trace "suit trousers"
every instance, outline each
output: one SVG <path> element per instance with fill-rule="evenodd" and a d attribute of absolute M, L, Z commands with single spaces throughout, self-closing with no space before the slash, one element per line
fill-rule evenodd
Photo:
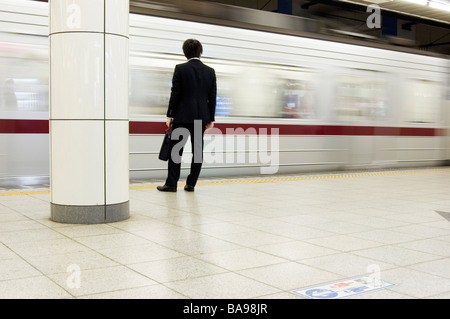
<path fill-rule="evenodd" d="M 176 187 L 180 177 L 181 167 L 181 159 L 185 145 L 189 136 L 191 141 L 192 151 L 192 156 L 190 172 L 185 183 L 190 186 L 195 186 L 199 177 L 201 171 L 203 160 L 203 154 L 205 125 L 203 125 L 201 120 L 194 123 L 173 123 L 172 128 L 172 134 L 171 145 L 172 151 L 168 161 L 168 174 L 165 185 L 169 187 Z"/>

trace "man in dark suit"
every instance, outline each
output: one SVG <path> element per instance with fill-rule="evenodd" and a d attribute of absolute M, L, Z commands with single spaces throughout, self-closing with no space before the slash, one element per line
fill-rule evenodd
<path fill-rule="evenodd" d="M 165 185 L 156 187 L 160 191 L 177 192 L 177 183 L 180 176 L 181 164 L 181 157 L 183 152 L 183 148 L 190 134 L 193 156 L 190 169 L 190 173 L 187 178 L 185 188 L 186 191 L 193 191 L 198 179 L 201 169 L 203 160 L 202 156 L 203 152 L 203 137 L 205 130 L 214 126 L 217 88 L 215 70 L 202 63 L 200 59 L 203 50 L 202 45 L 198 40 L 192 39 L 188 39 L 183 44 L 183 52 L 188 61 L 182 64 L 176 65 L 173 75 L 171 93 L 167 114 L 167 126 L 172 128 L 172 156 L 170 156 L 168 163 L 168 174 Z M 175 140 L 181 136 L 181 141 Z"/>

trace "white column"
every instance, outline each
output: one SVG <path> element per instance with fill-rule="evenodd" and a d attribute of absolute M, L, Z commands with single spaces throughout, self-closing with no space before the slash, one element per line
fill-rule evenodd
<path fill-rule="evenodd" d="M 128 50 L 129 0 L 49 0 L 50 18 L 50 128 L 51 214 L 52 220 L 65 223 L 80 223 L 84 224 L 112 222 L 129 218 L 128 103 Z"/>

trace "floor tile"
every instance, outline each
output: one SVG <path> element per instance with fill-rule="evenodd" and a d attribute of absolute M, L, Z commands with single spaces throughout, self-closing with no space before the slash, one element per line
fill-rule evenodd
<path fill-rule="evenodd" d="M 68 237 L 72 238 L 89 236 L 104 235 L 111 234 L 120 233 L 120 230 L 115 227 L 111 225 L 100 224 L 98 225 L 77 225 L 62 227 L 55 229 L 60 233 Z"/>
<path fill-rule="evenodd" d="M 226 273 L 183 280 L 170 282 L 165 284 L 168 287 L 189 298 L 200 299 L 242 299 L 257 298 L 257 297 L 280 292 L 280 290 L 276 288 L 238 274 L 230 272 L 231 273 Z"/>
<path fill-rule="evenodd" d="M 261 246 L 256 247 L 257 250 L 264 252 L 290 260 L 299 260 L 327 255 L 334 254 L 339 251 L 333 249 L 327 248 L 304 242 L 296 241 L 290 241 L 286 242 Z"/>
<path fill-rule="evenodd" d="M 438 259 L 439 257 L 435 255 L 427 253 L 395 246 L 389 245 L 367 249 L 355 251 L 354 254 L 365 257 L 393 264 L 400 266 L 405 266 L 432 260 Z"/>
<path fill-rule="evenodd" d="M 382 273 L 383 280 L 396 284 L 388 289 L 396 292 L 410 296 L 412 298 L 425 298 L 449 292 L 450 286 L 450 280 L 445 278 L 406 268 L 396 268 L 391 270 L 387 270 Z"/>
<path fill-rule="evenodd" d="M 422 239 L 423 237 L 412 234 L 405 233 L 396 231 L 392 229 L 385 230 L 381 229 L 376 229 L 378 230 L 373 230 L 351 234 L 354 237 L 369 240 L 386 244 L 394 244 L 412 241 Z"/>
<path fill-rule="evenodd" d="M 170 289 L 160 284 L 158 285 L 154 285 L 143 287 L 124 289 L 117 291 L 113 291 L 109 292 L 87 295 L 80 297 L 83 299 L 185 299 L 185 296 Z"/>
<path fill-rule="evenodd" d="M 8 247 L 7 247 L 1 243 L 0 244 L 0 260 L 5 259 L 9 259 L 17 257 L 17 254 L 12 250 Z"/>
<path fill-rule="evenodd" d="M 293 240 L 298 240 L 300 241 L 319 238 L 323 237 L 327 237 L 334 234 L 330 232 L 319 229 L 312 227 L 315 225 L 306 226 L 286 224 L 284 227 L 279 228 L 275 226 L 270 227 L 270 226 L 264 227 L 264 231 L 277 235 L 287 237 Z"/>
<path fill-rule="evenodd" d="M 14 243 L 33 242 L 41 240 L 63 239 L 64 236 L 57 232 L 47 228 L 43 228 L 41 229 L 20 230 L 12 231 L 8 231 L 0 232 L 0 242 L 7 244 Z"/>
<path fill-rule="evenodd" d="M 357 217 L 353 219 L 352 218 L 351 223 L 367 226 L 374 228 L 386 229 L 401 226 L 408 225 L 410 224 L 406 221 L 401 221 L 389 219 L 382 217 L 377 217 L 367 216 L 363 217 L 359 216 L 355 216 Z"/>
<path fill-rule="evenodd" d="M 336 274 L 298 263 L 292 262 L 279 264 L 255 268 L 243 270 L 238 272 L 240 274 L 271 286 L 276 287 L 282 290 L 292 290 L 301 288 L 325 282 L 334 281 L 343 278 Z"/>
<path fill-rule="evenodd" d="M 435 211 L 450 211 L 450 171 L 424 169 L 385 170 L 370 172 L 328 172 L 292 175 L 268 176 L 201 178 L 194 194 L 181 191 L 174 194 L 161 193 L 154 188 L 160 181 L 135 181 L 130 190 L 130 218 L 120 222 L 96 225 L 57 224 L 50 219 L 50 194 L 38 195 L 0 196 L 0 298 L 87 298 L 91 299 L 120 298 L 244 298 L 304 299 L 290 291 L 353 277 L 375 273 L 395 286 L 349 298 L 354 299 L 396 299 L 411 298 L 448 299 L 450 295 L 450 222 Z M 49 190 L 48 185 L 34 188 Z"/>
<path fill-rule="evenodd" d="M 4 259 L 0 260 L 0 280 L 9 280 L 13 279 L 24 278 L 43 275 L 32 266 L 21 258 L 16 257 L 9 259 Z"/>
<path fill-rule="evenodd" d="M 348 278 L 366 275 L 370 275 L 375 271 L 382 271 L 397 267 L 397 266 L 390 264 L 381 261 L 359 256 L 349 253 L 342 253 L 325 256 L 320 256 L 315 258 L 305 259 L 298 262 L 317 268 L 332 272 Z"/>
<path fill-rule="evenodd" d="M 207 236 L 203 236 L 199 237 L 192 238 L 188 240 L 172 240 L 161 242 L 160 241 L 160 245 L 164 246 L 171 249 L 183 254 L 191 256 L 194 255 L 203 254 L 211 252 L 216 252 L 220 251 L 231 250 L 241 248 L 237 245 L 223 240 L 217 239 L 213 237 Z"/>
<path fill-rule="evenodd" d="M 281 293 L 277 293 L 263 296 L 255 299 L 281 299 L 285 300 L 296 299 L 306 299 L 306 298 L 297 294 L 290 292 L 279 292 Z"/>
<path fill-rule="evenodd" d="M 414 236 L 419 236 L 422 238 L 430 238 L 437 237 L 449 234 L 450 230 L 434 227 L 431 226 L 414 224 L 414 225 L 395 227 L 391 229 L 390 230 L 394 232 L 413 235 Z"/>
<path fill-rule="evenodd" d="M 177 226 L 168 226 L 166 227 L 158 228 L 150 230 L 144 230 L 134 231 L 133 233 L 138 236 L 149 240 L 156 243 L 161 242 L 179 240 L 189 240 L 194 238 L 206 236 L 199 232 Z"/>
<path fill-rule="evenodd" d="M 70 270 L 73 265 L 77 266 L 81 270 L 87 270 L 99 268 L 103 268 L 117 266 L 118 263 L 107 257 L 99 253 L 89 250 L 87 251 L 74 251 L 67 253 L 63 253 L 59 252 L 51 255 L 35 255 L 26 257 L 25 260 L 45 275 L 61 273 L 68 273 L 68 269 Z"/>
<path fill-rule="evenodd" d="M 92 249 L 96 250 L 121 247 L 137 245 L 144 245 L 150 242 L 144 238 L 137 236 L 133 234 L 121 231 L 123 232 L 111 234 L 90 236 L 76 237 L 75 240 L 81 244 Z"/>
<path fill-rule="evenodd" d="M 218 235 L 216 233 L 215 237 L 219 238 L 224 240 L 241 246 L 248 247 L 253 247 L 258 246 L 278 243 L 291 241 L 291 239 L 283 236 L 280 236 L 261 231 L 255 230 L 254 231 L 250 231 L 235 233 L 233 233 Z"/>
<path fill-rule="evenodd" d="M 215 252 L 207 253 L 196 256 L 197 258 L 226 269 L 231 271 L 235 271 L 244 269 L 264 266 L 274 264 L 286 262 L 285 258 L 281 258 L 252 249 L 248 248 L 244 248 L 242 249 L 230 250 L 219 252 Z"/>
<path fill-rule="evenodd" d="M 19 221 L 14 221 L 4 222 L 0 223 L 0 232 L 5 232 L 18 230 L 22 230 L 41 229 L 45 228 L 43 225 L 35 221 L 29 220 L 21 220 Z"/>
<path fill-rule="evenodd" d="M 325 223 L 330 222 L 330 219 L 319 216 L 318 216 L 311 214 L 303 214 L 299 215 L 297 215 L 286 217 L 282 217 L 278 219 L 280 220 L 291 224 L 300 225 L 308 225 L 321 224 Z"/>
<path fill-rule="evenodd" d="M 141 287 L 156 284 L 156 282 L 124 266 L 114 266 L 105 268 L 86 270 L 80 270 L 78 280 L 73 277 L 75 273 L 70 272 L 63 274 L 54 274 L 48 276 L 75 297 L 100 293 L 111 292 L 119 290 Z"/>
<path fill-rule="evenodd" d="M 393 299 L 397 300 L 402 299 L 412 299 L 412 296 L 393 291 L 388 288 L 384 288 L 386 289 L 381 289 L 362 294 L 359 294 L 352 296 L 347 297 L 346 299 L 382 299 L 384 300 Z"/>
<path fill-rule="evenodd" d="M 39 276 L 35 277 L 23 278 L 21 279 L 0 281 L 0 299 L 69 299 L 73 297 L 72 295 L 48 278 L 44 276 Z"/>
<path fill-rule="evenodd" d="M 162 246 L 155 243 L 146 243 L 142 244 L 113 247 L 107 248 L 102 248 L 97 250 L 99 253 L 111 259 L 118 263 L 125 265 L 131 264 L 151 261 L 182 256 L 182 254 L 171 249 Z"/>
<path fill-rule="evenodd" d="M 160 283 L 164 283 L 172 281 L 183 280 L 191 278 L 207 276 L 215 274 L 228 272 L 225 269 L 203 261 L 193 257 L 178 257 L 176 258 L 165 259 L 148 262 L 133 264 L 129 265 L 130 268 Z"/>
<path fill-rule="evenodd" d="M 450 244 L 444 241 L 433 239 L 425 239 L 421 240 L 404 243 L 403 242 L 397 246 L 432 254 L 439 256 L 446 257 L 450 257 Z"/>
<path fill-rule="evenodd" d="M 23 257 L 42 256 L 49 256 L 57 254 L 62 254 L 80 252 L 89 250 L 89 248 L 73 239 L 68 238 L 64 237 L 59 239 L 48 239 L 40 240 L 29 242 L 30 241 L 22 242 L 14 242 L 9 244 L 10 249 L 14 250 L 17 254 Z"/>
<path fill-rule="evenodd" d="M 446 259 L 441 259 L 422 263 L 409 266 L 409 268 L 413 269 L 427 273 L 443 277 L 450 279 L 450 259 L 448 258 L 444 258 Z"/>
<path fill-rule="evenodd" d="M 358 224 L 349 222 L 337 221 L 331 221 L 333 222 L 322 223 L 318 224 L 310 225 L 310 227 L 338 234 L 349 234 L 372 230 L 373 228 L 371 227 Z"/>
<path fill-rule="evenodd" d="M 381 246 L 382 244 L 373 240 L 359 239 L 358 238 L 346 235 L 337 235 L 335 236 L 331 236 L 309 239 L 305 241 L 309 242 L 309 243 L 321 246 L 328 248 L 345 252 L 353 251 L 367 248 L 372 247 Z"/>
<path fill-rule="evenodd" d="M 201 224 L 184 226 L 189 229 L 203 234 L 212 236 L 226 234 L 244 232 L 252 229 L 246 227 L 227 222 L 214 222 L 216 223 Z"/>

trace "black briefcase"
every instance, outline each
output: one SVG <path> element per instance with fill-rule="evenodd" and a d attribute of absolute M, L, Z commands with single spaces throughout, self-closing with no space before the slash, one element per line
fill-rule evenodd
<path fill-rule="evenodd" d="M 159 159 L 163 161 L 167 161 L 169 159 L 171 151 L 171 133 L 170 129 L 166 129 L 165 132 L 164 138 L 162 143 L 159 155 Z"/>

